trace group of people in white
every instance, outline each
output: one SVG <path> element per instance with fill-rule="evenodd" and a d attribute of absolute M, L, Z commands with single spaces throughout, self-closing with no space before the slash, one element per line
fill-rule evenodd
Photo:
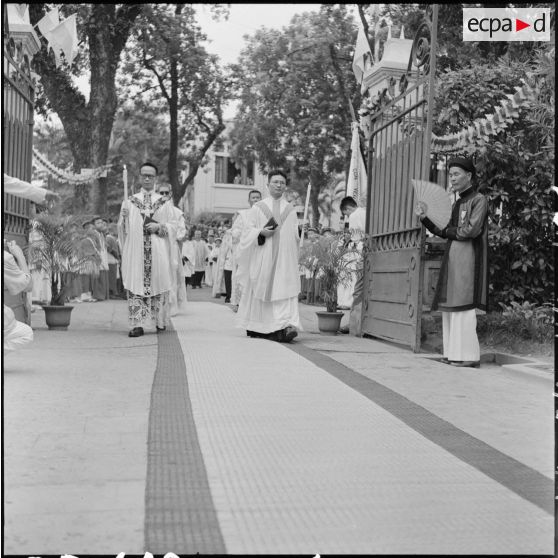
<path fill-rule="evenodd" d="M 215 231 L 210 229 L 205 240 L 198 229 L 189 240 L 189 231 L 183 212 L 173 204 L 171 186 L 157 183 L 158 168 L 148 161 L 140 167 L 140 190 L 122 203 L 118 223 L 113 226 L 105 219 L 98 216 L 83 223 L 82 252 L 89 250 L 98 255 L 98 271 L 73 277 L 68 289 L 68 300 L 73 303 L 90 302 L 117 297 L 127 297 L 130 338 L 142 336 L 146 330 L 165 331 L 171 317 L 184 310 L 187 300 L 186 285 L 196 288 L 211 287 L 213 297 L 225 296 L 225 301 L 237 314 L 237 326 L 246 330 L 248 336 L 266 338 L 281 342 L 290 342 L 296 337 L 301 326 L 298 308 L 298 296 L 300 292 L 299 240 L 308 225 L 300 225 L 294 206 L 283 197 L 287 184 L 287 175 L 279 169 L 268 173 L 269 196 L 263 199 L 260 190 L 249 190 L 246 209 L 238 211 L 232 222 L 226 221 Z M 4 244 L 5 254 L 4 276 L 7 288 L 13 293 L 34 289 L 37 299 L 48 300 L 48 283 L 29 270 L 21 250 L 14 242 Z M 41 203 L 58 195 L 4 175 L 5 190 Z M 16 344 L 25 344 L 32 339 L 32 328 L 14 319 L 12 310 L 4 306 L 5 322 L 12 327 Z M 346 215 L 363 211 L 349 198 Z"/>
<path fill-rule="evenodd" d="M 156 187 L 158 169 L 153 163 L 147 162 L 140 167 L 141 190 L 122 203 L 118 225 L 119 242 L 122 249 L 122 282 L 128 294 L 129 337 L 140 337 L 149 329 L 159 332 L 165 331 L 173 314 L 181 310 L 186 300 L 186 284 L 201 289 L 204 276 L 206 285 L 211 285 L 214 296 L 221 296 L 224 283 L 225 299 L 237 313 L 237 326 L 246 330 L 249 337 L 263 337 L 282 342 L 292 342 L 301 326 L 298 309 L 298 296 L 300 289 L 298 262 L 299 239 L 304 227 L 300 226 L 294 206 L 283 197 L 288 179 L 283 171 L 270 171 L 268 178 L 269 197 L 263 199 L 259 190 L 250 190 L 248 198 L 248 207 L 237 214 L 230 228 L 226 226 L 221 239 L 208 234 L 208 242 L 201 238 L 201 231 L 196 231 L 192 240 L 186 239 L 188 233 L 183 213 L 172 204 L 170 186 Z"/>

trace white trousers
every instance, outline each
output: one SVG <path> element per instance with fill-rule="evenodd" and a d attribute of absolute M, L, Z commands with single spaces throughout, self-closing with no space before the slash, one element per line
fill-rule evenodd
<path fill-rule="evenodd" d="M 442 312 L 443 336 L 443 356 L 449 360 L 454 361 L 480 361 L 480 347 L 476 331 L 477 322 L 475 309 L 459 312 Z"/>

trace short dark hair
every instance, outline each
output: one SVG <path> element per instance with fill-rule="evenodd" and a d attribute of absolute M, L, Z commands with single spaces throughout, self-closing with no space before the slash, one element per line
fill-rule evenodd
<path fill-rule="evenodd" d="M 354 199 L 350 196 L 345 196 L 341 201 L 340 206 L 340 210 L 342 211 L 348 207 L 358 207 L 358 205 Z"/>
<path fill-rule="evenodd" d="M 285 180 L 286 181 L 288 180 L 285 172 L 279 169 L 273 169 L 275 170 L 270 170 L 267 175 L 268 179 L 269 182 L 273 176 L 278 175 L 282 176 Z"/>
<path fill-rule="evenodd" d="M 158 173 L 158 167 L 154 164 L 148 161 L 145 161 L 140 167 L 140 172 L 142 167 L 143 168 L 145 166 L 149 166 L 153 168 L 156 172 L 157 175 Z"/>
<path fill-rule="evenodd" d="M 248 196 L 248 201 L 250 198 L 251 194 L 256 193 L 260 195 L 260 197 L 262 196 L 261 192 L 259 190 L 253 189 L 251 191 L 250 189 Z"/>

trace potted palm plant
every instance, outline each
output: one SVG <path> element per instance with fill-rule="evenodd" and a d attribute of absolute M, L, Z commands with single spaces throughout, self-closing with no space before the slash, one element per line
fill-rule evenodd
<path fill-rule="evenodd" d="M 97 255 L 84 255 L 80 249 L 81 242 L 86 235 L 74 217 L 63 217 L 42 213 L 37 216 L 32 225 L 34 238 L 29 245 L 29 265 L 32 270 L 46 273 L 50 279 L 51 293 L 50 304 L 42 305 L 45 312 L 46 323 L 49 329 L 67 330 L 70 323 L 71 312 L 73 307 L 65 304 L 68 288 L 72 280 L 80 274 L 98 273 L 99 260 Z"/>
<path fill-rule="evenodd" d="M 300 263 L 315 272 L 315 276 L 320 279 L 321 289 L 320 289 L 327 311 L 317 311 L 318 320 L 318 328 L 322 334 L 337 335 L 344 312 L 338 310 L 338 302 L 337 295 L 339 286 L 348 286 L 355 272 L 354 260 L 360 256 L 360 252 L 355 248 L 353 243 L 344 241 L 343 235 L 319 237 L 313 241 L 306 243 L 301 250 Z"/>

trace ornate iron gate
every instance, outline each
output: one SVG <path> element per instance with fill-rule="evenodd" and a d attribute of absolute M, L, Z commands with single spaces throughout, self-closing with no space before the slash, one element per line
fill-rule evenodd
<path fill-rule="evenodd" d="M 367 231 L 370 235 L 365 258 L 362 324 L 362 333 L 410 346 L 415 352 L 420 349 L 423 267 L 424 231 L 414 213 L 415 202 L 411 179 L 418 178 L 429 179 L 432 106 L 435 68 L 437 5 L 428 8 L 425 20 L 414 37 L 407 71 L 399 80 L 399 93 L 395 93 L 396 81 L 392 76 L 389 90 L 383 92 L 383 102 L 372 116 L 372 131 L 369 141 L 367 209 Z"/>
<path fill-rule="evenodd" d="M 3 32 L 3 166 L 5 174 L 30 182 L 32 174 L 32 154 L 34 99 L 34 84 L 32 79 L 29 56 L 25 52 L 21 41 L 16 42 L 10 35 L 8 27 L 8 19 L 4 3 Z M 27 243 L 30 212 L 30 202 L 22 198 L 3 193 L 3 232 L 6 239 L 16 240 L 19 245 L 23 246 Z M 4 302 L 13 309 L 17 319 L 28 323 L 30 319 L 25 301 L 27 295 L 21 294 L 14 296 L 4 291 Z"/>

